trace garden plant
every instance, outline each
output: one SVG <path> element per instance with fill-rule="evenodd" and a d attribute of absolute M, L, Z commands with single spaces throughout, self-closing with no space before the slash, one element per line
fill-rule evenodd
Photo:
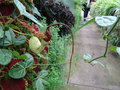
<path fill-rule="evenodd" d="M 64 83 L 63 82 L 63 78 L 61 74 L 64 70 L 63 69 L 61 63 L 65 62 L 66 55 L 65 55 L 67 47 L 67 43 L 70 38 L 72 38 L 72 46 L 74 46 L 72 31 L 69 31 L 70 35 L 66 36 L 60 37 L 58 33 L 60 31 L 59 29 L 59 25 L 61 25 L 65 27 L 69 30 L 71 30 L 69 26 L 63 23 L 56 23 L 49 25 L 46 24 L 46 20 L 45 19 L 40 21 L 35 17 L 42 17 L 41 15 L 35 6 L 32 0 L 1 0 L 0 3 L 0 58 L 0 89 L 5 90 L 16 90 L 17 87 L 17 90 L 42 90 L 46 89 L 53 90 L 60 87 L 60 84 Z M 73 54 L 74 47 L 72 47 L 72 53 L 70 61 L 71 62 Z M 71 69 L 71 64 L 69 65 L 70 69 Z M 57 26 L 58 27 L 53 27 L 53 26 Z M 69 70 L 69 74 L 70 72 L 71 70 Z"/>
<path fill-rule="evenodd" d="M 120 39 L 119 34 L 120 18 L 119 14 L 120 9 L 118 4 L 118 0 L 111 0 L 112 2 L 105 0 L 103 4 L 101 0 L 99 0 L 92 6 L 91 15 L 94 17 L 90 20 L 80 24 L 82 4 L 83 4 L 85 0 L 80 0 L 82 1 L 76 0 L 74 1 L 75 7 L 71 2 L 71 5 L 66 6 L 66 2 L 63 0 L 56 0 L 58 1 L 52 0 L 0 0 L 0 90 L 56 90 L 60 90 L 61 88 L 66 82 L 69 83 L 69 79 L 71 74 L 72 68 L 74 48 L 74 36 L 77 31 L 83 27 L 91 23 L 95 22 L 102 28 L 104 28 L 103 38 L 106 42 L 106 46 L 104 54 L 100 56 L 94 58 L 88 54 L 83 55 L 83 59 L 88 63 L 93 64 L 91 65 L 98 64 L 102 65 L 99 61 L 95 61 L 98 59 L 107 57 L 107 53 L 108 49 L 113 51 L 120 55 L 120 50 L 119 43 Z M 111 3 L 105 7 L 104 11 L 101 10 L 99 11 L 94 10 L 99 7 L 103 8 L 102 5 L 105 3 Z M 67 52 L 72 44 L 71 51 L 70 60 L 66 60 L 67 56 Z M 66 72 L 65 65 L 69 63 L 68 68 L 67 75 L 65 75 Z M 70 8 L 74 6 L 77 11 L 71 12 L 74 8 Z M 113 37 L 118 39 L 114 41 Z M 108 45 L 110 41 L 112 44 Z"/>

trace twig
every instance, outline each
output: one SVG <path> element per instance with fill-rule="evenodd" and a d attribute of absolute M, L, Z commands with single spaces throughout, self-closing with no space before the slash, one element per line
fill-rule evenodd
<path fill-rule="evenodd" d="M 107 35 L 107 36 L 111 36 L 109 35 L 113 32 L 111 31 L 114 31 L 114 29 L 117 24 L 120 20 L 120 18 L 119 16 L 116 22 L 110 30 Z"/>
<path fill-rule="evenodd" d="M 20 32 L 17 31 L 12 29 L 13 31 L 19 34 L 25 35 L 27 36 L 31 36 L 33 35 L 27 34 Z"/>

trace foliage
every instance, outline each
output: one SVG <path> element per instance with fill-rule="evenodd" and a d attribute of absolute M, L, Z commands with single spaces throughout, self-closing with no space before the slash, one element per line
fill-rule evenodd
<path fill-rule="evenodd" d="M 82 17 L 81 14 L 81 7 L 78 6 L 80 5 L 76 5 L 75 10 L 75 15 L 74 13 L 75 17 L 75 24 L 73 28 L 72 29 L 75 34 L 80 28 L 81 22 L 80 22 Z"/>
<path fill-rule="evenodd" d="M 3 65 L 7 65 L 9 62 L 10 64 L 10 62 L 12 58 L 12 53 L 8 50 L 4 49 L 0 49 L 0 58 L 1 56 L 0 60 L 0 64 Z"/>
<path fill-rule="evenodd" d="M 87 0 L 75 0 L 75 3 L 78 3 L 80 5 L 84 4 L 84 2 L 85 4 Z"/>
<path fill-rule="evenodd" d="M 50 65 L 49 68 L 48 73 L 49 71 L 48 77 L 45 78 L 45 80 L 49 82 L 49 85 L 46 87 L 50 89 L 48 90 L 58 90 L 63 86 L 65 81 L 65 77 L 64 74 L 65 76 L 64 66 L 65 64 L 63 63 L 67 63 L 66 62 L 68 47 L 69 43 L 70 45 L 70 39 L 69 41 L 70 36 L 69 35 L 67 36 L 59 37 L 58 32 L 59 31 L 58 27 L 52 27 L 51 30 L 52 36 L 53 34 L 52 39 L 52 41 L 49 48 L 49 55 L 50 61 L 49 59 L 49 64 L 53 64 L 54 65 Z"/>
<path fill-rule="evenodd" d="M 74 9 L 75 11 L 74 4 L 74 0 L 57 0 L 55 1 L 61 2 L 68 7 L 69 7 L 70 11 L 74 14 Z"/>
<path fill-rule="evenodd" d="M 100 16 L 107 16 L 111 15 L 114 16 L 112 15 L 119 17 L 120 17 L 120 5 L 118 4 L 120 4 L 119 0 L 97 0 L 97 1 L 95 4 L 94 2 L 91 8 L 91 14 L 93 17 Z M 111 37 L 110 41 L 111 39 L 111 44 L 115 45 L 116 46 L 120 46 L 120 29 L 119 31 L 120 26 L 120 22 L 119 22 L 114 29 L 115 29 L 113 33 L 112 32 Z M 109 32 L 109 28 L 112 28 L 110 27 L 108 27 L 108 29 L 105 30 L 108 32 Z"/>
<path fill-rule="evenodd" d="M 35 89 L 41 90 L 50 89 L 52 88 L 48 85 L 53 85 L 53 84 L 57 87 L 53 87 L 56 88 L 62 85 L 59 84 L 62 84 L 63 80 L 61 76 L 63 71 L 61 67 L 61 65 L 57 65 L 58 63 L 62 63 L 62 64 L 66 62 L 65 60 L 67 51 L 68 41 L 71 42 L 69 34 L 68 36 L 59 37 L 58 33 L 59 29 L 58 27 L 49 28 L 52 26 L 55 26 L 60 24 L 60 23 L 47 26 L 47 25 L 45 21 L 41 22 L 34 16 L 36 15 L 40 16 L 40 14 L 37 10 L 32 1 L 33 0 L 11 0 L 3 1 L 5 0 L 1 1 L 0 2 L 0 7 L 2 6 L 2 8 L 4 7 L 6 12 L 2 11 L 4 10 L 0 8 L 0 56 L 1 56 L 0 63 L 0 89 L 7 90 L 9 87 L 9 90 L 16 90 L 17 87 L 19 87 L 18 90 L 29 90 L 37 90 Z M 7 7 L 12 6 L 12 9 Z M 50 81 L 53 79 L 55 81 Z M 36 50 L 38 50 L 37 52 L 36 54 Z M 63 25 L 67 25 L 63 24 L 61 25 Z"/>
<path fill-rule="evenodd" d="M 38 0 L 34 1 L 35 5 L 39 10 L 39 12 L 40 12 L 42 16 L 46 17 L 47 21 L 48 25 L 49 24 L 56 20 L 57 22 L 61 22 L 67 24 L 71 29 L 72 25 L 73 27 L 75 23 L 75 18 L 71 12 L 68 7 L 66 7 L 63 3 L 57 2 L 54 1 L 56 0 L 41 0 L 37 1 Z M 70 33 L 68 28 L 67 28 L 63 26 L 63 27 L 60 28 L 59 36 L 60 35 L 61 37 L 62 33 L 64 35 Z M 41 19 L 40 17 L 39 19 Z M 65 17 L 62 17 L 63 16 Z"/>
<path fill-rule="evenodd" d="M 64 76 L 65 78 L 64 73 L 61 68 L 57 67 L 50 67 L 52 68 L 48 70 L 52 73 L 49 74 L 49 77 L 46 77 L 45 80 L 47 80 L 49 83 L 47 87 L 45 87 L 50 89 L 48 90 L 61 90 L 59 89 L 63 88 L 65 81 Z"/>
<path fill-rule="evenodd" d="M 100 62 L 95 60 L 99 60 L 98 59 L 107 57 L 108 48 L 109 49 L 115 52 L 117 52 L 120 56 L 120 47 L 114 46 L 110 46 L 109 48 L 109 41 L 111 34 L 115 29 L 116 26 L 120 20 L 120 17 L 116 18 L 118 17 L 112 16 L 99 16 L 95 18 L 95 22 L 100 26 L 102 27 L 106 27 L 111 26 L 110 31 L 109 29 L 109 33 L 108 31 L 107 33 L 103 35 L 103 39 L 106 40 L 106 47 L 104 52 L 103 55 L 97 57 L 92 59 L 92 56 L 89 54 L 84 54 L 83 56 L 83 60 L 84 58 L 85 62 L 92 64 L 92 65 L 99 64 L 104 67 L 104 66 L 105 65 Z"/>
<path fill-rule="evenodd" d="M 97 16 L 95 19 L 96 23 L 100 26 L 105 27 L 107 27 L 114 24 L 117 20 L 117 17 L 113 16 L 100 16 L 102 17 Z"/>

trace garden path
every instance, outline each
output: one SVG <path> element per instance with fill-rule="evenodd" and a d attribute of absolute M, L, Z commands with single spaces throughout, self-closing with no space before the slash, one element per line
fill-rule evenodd
<path fill-rule="evenodd" d="M 69 82 L 69 86 L 64 90 L 120 90 L 120 57 L 109 51 L 108 54 L 107 58 L 98 59 L 104 64 L 105 64 L 105 67 L 100 66 L 102 65 L 97 65 L 93 66 L 88 63 L 85 63 L 83 59 L 81 57 L 77 62 L 76 68 L 73 71 L 71 75 L 70 81 Z M 92 57 L 96 57 L 102 55 L 104 53 L 105 43 L 107 43 L 103 40 L 102 39 L 102 35 L 99 30 L 99 29 L 95 23 L 93 23 L 83 28 L 80 31 L 79 30 L 75 39 L 75 55 L 90 54 L 94 56 Z"/>

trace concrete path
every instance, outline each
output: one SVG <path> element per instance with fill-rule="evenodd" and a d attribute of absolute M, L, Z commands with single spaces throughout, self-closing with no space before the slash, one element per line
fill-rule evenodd
<path fill-rule="evenodd" d="M 64 90 L 120 90 L 120 57 L 110 52 L 108 52 L 108 57 L 104 59 L 105 58 L 103 58 L 99 60 L 107 66 L 105 67 L 101 67 L 103 66 L 97 65 L 93 66 L 87 63 L 86 64 L 82 58 L 78 61 L 76 68 L 71 75 L 71 77 L 69 83 L 70 83 L 69 86 Z M 95 23 L 93 23 L 83 28 L 79 31 L 78 32 L 77 36 L 75 40 L 75 55 L 89 54 L 93 55 L 94 58 L 103 54 L 104 52 L 105 44 L 106 42 L 101 38 L 102 36 L 98 29 L 99 29 Z"/>

